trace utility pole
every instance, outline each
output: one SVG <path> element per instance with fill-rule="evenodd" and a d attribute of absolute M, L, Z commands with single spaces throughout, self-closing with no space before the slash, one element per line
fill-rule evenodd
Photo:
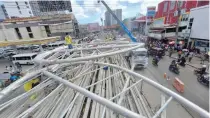
<path fill-rule="evenodd" d="M 180 2 L 182 1 L 177 0 L 176 4 L 177 2 L 177 11 L 178 13 L 177 18 L 177 22 L 176 31 L 176 35 L 175 46 L 177 46 L 178 37 L 179 27 L 179 18 L 181 14 Z"/>

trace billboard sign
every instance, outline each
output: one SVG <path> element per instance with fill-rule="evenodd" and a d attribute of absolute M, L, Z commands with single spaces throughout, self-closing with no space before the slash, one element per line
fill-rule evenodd
<path fill-rule="evenodd" d="M 150 6 L 152 7 L 147 7 L 147 17 L 154 17 L 155 16 L 155 12 L 156 8 L 155 6 Z"/>

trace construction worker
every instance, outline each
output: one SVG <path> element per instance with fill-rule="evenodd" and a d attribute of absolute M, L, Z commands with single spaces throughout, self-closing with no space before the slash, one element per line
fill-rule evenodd
<path fill-rule="evenodd" d="M 67 46 L 68 44 L 68 49 L 72 49 L 73 48 L 72 44 L 72 40 L 71 36 L 67 33 L 66 34 L 65 39 Z"/>

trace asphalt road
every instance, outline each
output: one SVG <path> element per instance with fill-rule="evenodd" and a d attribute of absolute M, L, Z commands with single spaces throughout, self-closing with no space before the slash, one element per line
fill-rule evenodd
<path fill-rule="evenodd" d="M 196 104 L 202 108 L 208 111 L 209 111 L 209 88 L 202 84 L 197 81 L 197 76 L 193 74 L 194 68 L 192 67 L 187 65 L 184 67 L 180 67 L 180 74 L 178 75 L 173 73 L 168 70 L 169 66 L 170 62 L 171 64 L 172 59 L 167 56 L 160 60 L 158 67 L 153 66 L 152 63 L 152 59 L 150 56 L 149 60 L 149 64 L 147 68 L 142 70 L 136 70 L 136 72 L 137 72 L 147 77 L 148 77 L 157 82 L 168 88 L 184 97 Z M 179 93 L 172 85 L 175 77 L 178 77 L 184 84 L 184 93 Z M 168 77 L 169 75 L 170 80 L 167 81 L 163 76 L 164 76 L 164 73 L 166 73 Z M 191 110 L 190 112 L 193 114 L 193 113 Z M 142 89 L 146 91 L 148 90 Z"/>

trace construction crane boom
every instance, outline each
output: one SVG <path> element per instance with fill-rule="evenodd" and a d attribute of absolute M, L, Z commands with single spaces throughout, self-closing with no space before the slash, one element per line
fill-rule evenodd
<path fill-rule="evenodd" d="M 105 2 L 104 0 L 99 0 L 98 3 L 100 3 L 101 2 L 107 9 L 112 15 L 115 19 L 116 21 L 117 19 L 117 21 L 120 25 L 130 38 L 133 42 L 137 42 L 133 35 L 132 34 L 123 23 L 123 22 L 118 19 L 117 17 L 112 11 L 109 7 Z"/>

